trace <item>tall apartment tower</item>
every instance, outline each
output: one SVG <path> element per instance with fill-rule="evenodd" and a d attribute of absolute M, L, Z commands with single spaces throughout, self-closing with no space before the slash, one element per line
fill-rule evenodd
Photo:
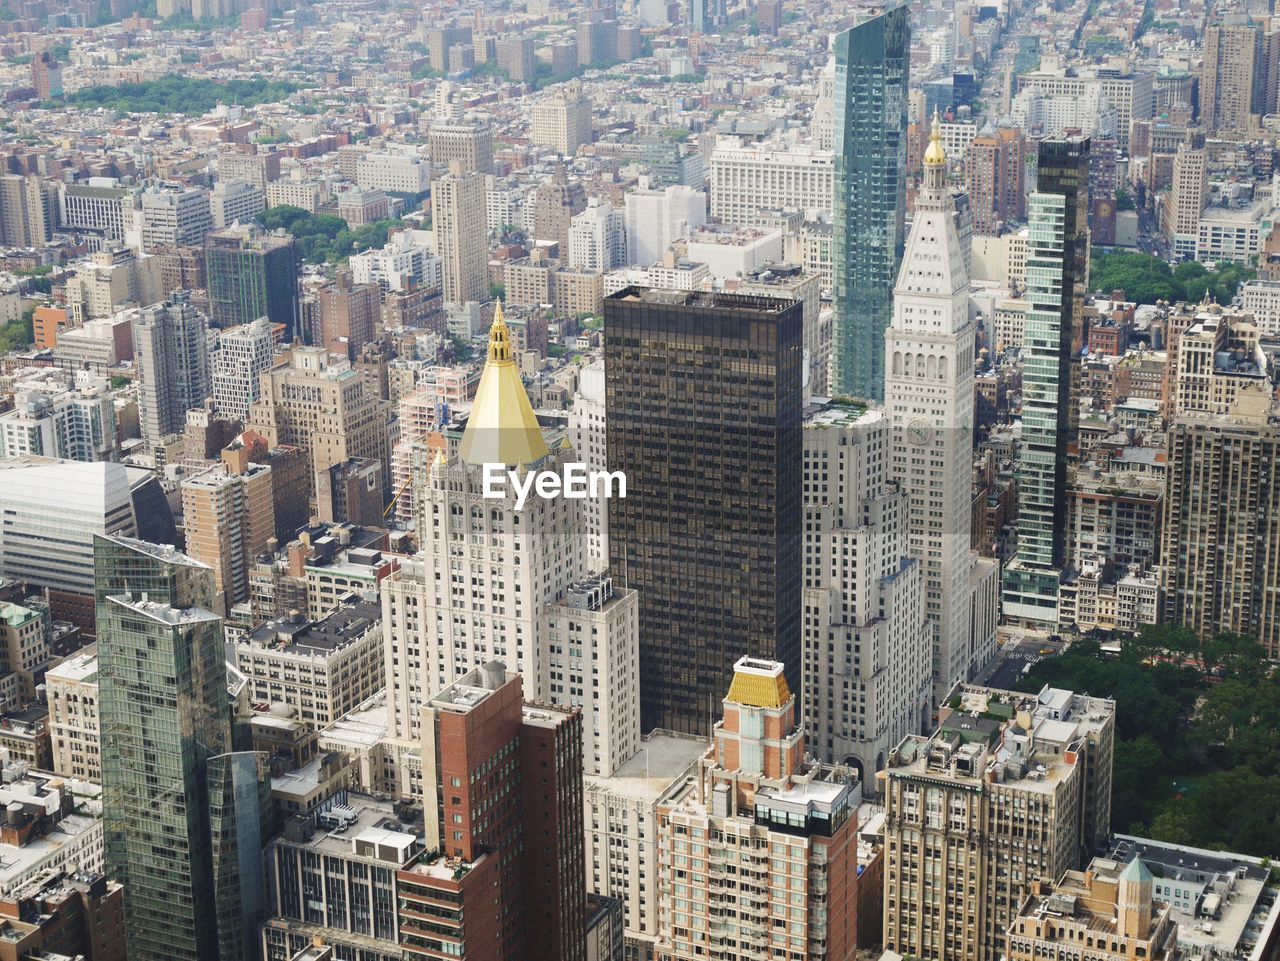
<path fill-rule="evenodd" d="M 211 390 L 214 406 L 219 412 L 243 421 L 247 418 L 251 405 L 259 399 L 261 391 L 260 375 L 272 367 L 274 344 L 272 324 L 268 318 L 262 317 L 252 322 L 220 332 L 212 361 Z"/>
<path fill-rule="evenodd" d="M 893 952 L 941 961 L 999 961 L 1006 953 L 1007 933 L 1034 882 L 1083 867 L 1109 833 L 1114 729 L 1114 702 L 1047 687 L 1037 695 L 961 685 L 939 710 L 940 726 L 929 736 L 910 735 L 896 748 L 882 777 L 885 799 L 884 946 Z"/>
<path fill-rule="evenodd" d="M 744 654 L 781 659 L 798 689 L 801 671 L 802 377 L 802 304 L 791 300 L 631 287 L 605 298 L 606 438 L 610 467 L 627 477 L 627 498 L 609 501 L 610 570 L 629 588 L 640 591 L 641 729 L 666 729 L 708 735 L 710 707 L 722 696 L 734 663 Z"/>
<path fill-rule="evenodd" d="M 884 412 L 834 400 L 806 411 L 804 437 L 804 715 L 811 750 L 817 758 L 856 768 L 867 778 L 883 767 L 889 751 L 905 736 L 923 730 L 932 710 L 932 625 L 924 613 L 923 562 L 908 556 L 908 500 L 905 488 L 890 479 L 891 430 Z"/>
<path fill-rule="evenodd" d="M 1204 209 L 1208 186 L 1205 149 L 1192 147 L 1184 144 L 1179 147 L 1173 159 L 1171 187 L 1165 198 L 1165 222 L 1173 253 L 1178 258 L 1195 258 L 1199 236 L 1199 223 Z"/>
<path fill-rule="evenodd" d="M 1264 104 L 1266 62 L 1261 25 L 1244 13 L 1227 13 L 1205 26 L 1202 71 L 1200 81 L 1200 121 L 1209 133 L 1248 134 L 1255 126 L 1253 115 L 1274 112 L 1276 103 Z"/>
<path fill-rule="evenodd" d="M 487 269 L 488 245 L 485 215 L 485 180 L 482 174 L 452 172 L 432 182 L 432 215 L 438 253 L 442 261 L 442 292 L 445 303 L 484 302 L 488 297 Z"/>
<path fill-rule="evenodd" d="M 1192 325 L 1178 337 L 1175 374 L 1176 413 L 1169 430 L 1163 554 L 1166 567 L 1164 619 L 1189 627 L 1205 638 L 1229 631 L 1259 640 L 1274 657 L 1280 649 L 1280 569 L 1273 559 L 1280 555 L 1280 431 L 1266 357 L 1253 319 L 1206 303 L 1194 316 Z"/>
<path fill-rule="evenodd" d="M 183 433 L 186 421 L 186 412 L 203 404 L 211 389 L 208 325 L 205 316 L 191 304 L 186 292 L 175 292 L 167 302 L 141 309 L 132 327 L 139 375 L 139 416 L 142 436 L 148 447 L 154 450 L 168 437 Z"/>
<path fill-rule="evenodd" d="M 161 248 L 202 244 L 213 225 L 209 192 L 198 186 L 182 189 L 149 189 L 141 194 L 141 236 L 144 253 Z"/>
<path fill-rule="evenodd" d="M 451 169 L 455 162 L 459 164 L 463 173 L 493 174 L 493 141 L 492 128 L 486 123 L 476 120 L 471 121 L 451 118 L 433 123 L 428 132 L 428 142 L 432 163 Z"/>
<path fill-rule="evenodd" d="M 268 543 L 276 534 L 272 471 L 270 465 L 250 463 L 248 451 L 241 445 L 224 451 L 222 463 L 181 480 L 181 491 L 187 550 L 192 558 L 208 565 L 214 571 L 215 599 L 212 609 L 226 617 L 234 606 L 248 599 L 248 575 L 256 558 L 269 550 Z"/>
<path fill-rule="evenodd" d="M 1065 560 L 1068 448 L 1073 430 L 1073 378 L 1076 368 L 1074 347 L 1082 336 L 1083 298 L 1087 282 L 1089 240 L 1087 227 L 1089 139 L 1045 140 L 1040 143 L 1037 189 L 1029 198 L 1029 246 L 1026 271 L 1028 308 L 1024 344 L 1022 432 L 1016 467 L 1018 493 L 1017 556 L 1005 567 L 1002 606 L 1006 619 L 1056 628 L 1059 584 Z"/>
<path fill-rule="evenodd" d="M 584 95 L 580 82 L 572 81 L 559 86 L 555 94 L 534 104 L 532 110 L 530 139 L 533 144 L 550 148 L 565 157 L 574 157 L 579 146 L 592 143 L 593 137 L 591 102 Z"/>
<path fill-rule="evenodd" d="M 979 235 L 997 236 L 1002 224 L 1022 220 L 1025 215 L 1025 170 L 1026 154 L 1025 139 L 1020 129 L 1002 128 L 988 134 L 980 134 L 972 140 L 966 149 L 964 160 L 966 187 L 973 216 L 973 231 Z"/>
<path fill-rule="evenodd" d="M 924 183 L 918 195 L 911 232 L 895 289 L 892 322 L 886 341 L 886 407 L 892 435 L 892 478 L 908 492 L 909 553 L 923 562 L 925 610 L 933 627 L 932 677 L 934 699 L 941 699 L 958 681 L 968 679 L 995 649 L 985 638 L 977 645 L 971 635 L 975 554 L 971 546 L 971 526 L 975 329 L 969 315 L 969 280 L 952 197 L 946 185 L 946 160 L 937 116 L 924 157 Z"/>
<path fill-rule="evenodd" d="M 884 399 L 884 334 L 893 317 L 892 296 L 904 248 L 907 101 L 910 46 L 909 11 L 905 5 L 892 6 L 837 35 L 834 116 L 835 179 L 833 214 L 834 307 L 835 311 L 831 381 L 833 394 L 880 400 Z"/>
<path fill-rule="evenodd" d="M 586 885 L 584 858 L 581 715 L 574 711 L 523 701 L 521 678 L 494 660 L 464 675 L 423 704 L 423 740 L 425 848 L 434 852 L 398 873 L 401 939 L 406 958 L 437 958 L 455 953 L 465 936 L 465 956 L 470 961 L 586 961 Z"/>
<path fill-rule="evenodd" d="M 261 374 L 261 397 L 251 405 L 247 426 L 264 436 L 269 448 L 292 445 L 308 452 L 314 473 L 352 458 L 373 459 L 388 464 L 389 437 L 377 398 L 372 395 L 367 382 L 349 361 L 330 355 L 326 349 L 318 347 L 295 347 L 283 362 Z"/>
<path fill-rule="evenodd" d="M 852 961 L 857 949 L 857 809 L 862 791 L 849 768 L 822 764 L 807 757 L 796 699 L 786 682 L 782 663 L 743 656 L 733 667 L 732 680 L 713 731 L 714 745 L 701 762 L 695 776 L 679 778 L 657 802 L 657 871 L 658 957 L 675 960 L 758 958 Z M 789 905 L 786 924 L 777 924 L 779 905 Z"/>
<path fill-rule="evenodd" d="M 58 190 L 57 185 L 38 176 L 7 173 L 0 175 L 0 239 L 6 246 L 25 247 L 41 247 L 52 238 L 58 212 Z"/>
<path fill-rule="evenodd" d="M 246 324 L 265 316 L 274 324 L 285 325 L 287 340 L 300 333 L 297 326 L 298 306 L 298 251 L 291 235 L 264 233 L 251 224 L 241 224 L 210 233 L 205 244 L 205 254 L 210 316 L 214 325 L 223 328 Z"/>
<path fill-rule="evenodd" d="M 125 919 L 129 958 L 141 961 L 236 961 L 247 956 L 243 930 L 256 924 L 262 910 L 261 893 L 252 876 L 241 876 L 241 853 L 261 851 L 261 808 L 249 800 L 235 813 L 228 810 L 228 797 L 260 797 L 261 784 L 244 784 L 246 764 L 259 779 L 262 774 L 251 755 L 230 754 L 231 731 L 221 619 L 209 610 L 214 594 L 212 570 L 174 550 L 126 538 L 94 536 L 106 873 L 128 887 Z"/>
<path fill-rule="evenodd" d="M 344 355 L 353 361 L 357 359 L 363 346 L 376 339 L 378 323 L 381 313 L 381 291 L 379 285 L 370 283 L 353 283 L 349 272 L 342 271 L 335 280 L 319 288 L 317 292 L 317 321 L 314 341 L 317 345 L 326 347 L 333 353 Z"/>
<path fill-rule="evenodd" d="M 390 735 L 397 741 L 417 741 L 421 736 L 421 707 L 430 695 L 494 658 L 519 668 L 529 698 L 579 708 L 589 721 L 583 755 L 587 772 L 606 776 L 635 752 L 640 736 L 637 595 L 589 577 L 585 551 L 589 499 L 543 498 L 532 491 L 521 505 L 508 484 L 501 498 L 485 496 L 485 465 L 515 470 L 563 472 L 566 463 L 579 461 L 563 432 L 544 432 L 530 406 L 512 351 L 509 333 L 500 309 L 491 328 L 487 363 L 463 430 L 445 429 L 446 450 L 415 444 L 411 491 L 421 550 L 382 583 L 384 623 L 394 626 L 387 631 L 387 668 Z"/>

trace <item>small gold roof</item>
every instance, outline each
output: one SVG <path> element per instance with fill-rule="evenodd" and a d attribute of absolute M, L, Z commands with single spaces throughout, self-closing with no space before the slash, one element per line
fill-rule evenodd
<path fill-rule="evenodd" d="M 472 466 L 490 463 L 512 466 L 537 462 L 549 454 L 541 428 L 533 411 L 514 359 L 508 331 L 499 301 L 489 335 L 488 356 L 459 448 L 461 459 Z"/>
<path fill-rule="evenodd" d="M 778 662 L 743 656 L 735 665 L 735 671 L 726 700 L 744 706 L 760 708 L 782 708 L 791 696 L 783 671 L 783 665 Z"/>
<path fill-rule="evenodd" d="M 941 142 L 941 130 L 939 116 L 935 109 L 930 136 L 930 143 L 925 152 L 923 161 L 926 166 L 944 166 L 946 162 L 946 154 Z"/>

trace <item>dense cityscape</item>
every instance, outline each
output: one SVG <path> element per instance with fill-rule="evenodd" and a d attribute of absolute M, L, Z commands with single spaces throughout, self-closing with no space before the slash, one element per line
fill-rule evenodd
<path fill-rule="evenodd" d="M 283 0 L 0 0 L 0 961 L 1280 961 L 1280 455 L 1280 11 L 1260 0 Z"/>

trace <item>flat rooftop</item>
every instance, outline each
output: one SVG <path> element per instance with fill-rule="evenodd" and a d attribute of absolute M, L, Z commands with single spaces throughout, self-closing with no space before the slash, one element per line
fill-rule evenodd
<path fill-rule="evenodd" d="M 312 622 L 303 618 L 283 617 L 264 623 L 237 641 L 237 647 L 268 648 L 276 653 L 301 656 L 323 657 L 350 646 L 363 638 L 381 623 L 381 606 L 377 603 L 360 601 L 336 610 L 319 621 Z"/>
<path fill-rule="evenodd" d="M 656 801 L 672 782 L 686 771 L 710 750 L 712 745 L 704 738 L 664 731 L 656 730 L 642 740 L 638 753 L 628 760 L 610 777 L 584 776 L 584 782 L 590 789 L 601 790 L 622 798 L 650 802 Z"/>

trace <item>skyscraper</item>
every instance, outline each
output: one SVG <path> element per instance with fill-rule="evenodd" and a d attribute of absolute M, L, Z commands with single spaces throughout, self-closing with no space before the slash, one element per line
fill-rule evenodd
<path fill-rule="evenodd" d="M 220 815 L 225 812 L 227 777 L 237 778 L 238 762 L 211 765 L 211 759 L 231 750 L 231 733 L 221 619 L 209 611 L 214 595 L 211 569 L 173 550 L 126 538 L 97 536 L 94 543 L 98 643 L 104 827 L 107 873 L 126 887 L 126 931 L 130 961 L 224 961 L 243 957 L 239 933 L 255 916 L 253 880 L 229 873 L 229 865 L 239 859 L 237 843 L 256 844 L 246 822 L 243 838 L 219 820 L 219 831 L 211 829 L 211 799 Z"/>
<path fill-rule="evenodd" d="M 271 322 L 265 316 L 250 323 L 220 332 L 212 359 L 211 393 L 216 411 L 243 421 L 248 415 L 250 406 L 259 398 L 261 392 L 260 375 L 272 366 L 274 342 Z"/>
<path fill-rule="evenodd" d="M 289 234 L 265 234 L 251 224 L 233 226 L 209 234 L 205 248 L 209 309 L 213 324 L 221 328 L 250 323 L 265 315 L 273 324 L 283 324 L 291 336 L 297 332 L 295 323 L 298 309 L 297 248 Z"/>
<path fill-rule="evenodd" d="M 483 174 L 452 172 L 434 181 L 432 189 L 432 215 L 438 253 L 442 261 L 442 296 L 447 304 L 486 300 L 488 291 L 486 276 L 488 255 L 486 221 L 476 213 L 485 209 L 485 180 Z"/>
<path fill-rule="evenodd" d="M 411 496 L 422 550 L 383 582 L 382 593 L 387 634 L 389 727 L 391 738 L 416 744 L 421 738 L 422 706 L 432 693 L 496 658 L 519 669 L 528 698 L 581 708 L 591 727 L 585 729 L 584 764 L 589 773 L 606 775 L 632 755 L 639 737 L 636 592 L 614 589 L 607 578 L 590 578 L 586 560 L 588 499 L 545 498 L 532 493 L 520 507 L 509 486 L 501 498 L 485 496 L 484 465 L 562 474 L 567 463 L 581 460 L 557 428 L 544 433 L 530 405 L 513 356 L 508 330 L 500 309 L 491 328 L 488 360 L 463 430 L 445 428 L 446 452 L 417 443 L 409 455 L 417 462 Z M 396 666 L 421 665 L 412 671 Z"/>
<path fill-rule="evenodd" d="M 892 432 L 885 412 L 835 401 L 806 409 L 804 437 L 804 658 L 803 713 L 810 748 L 818 759 L 858 768 L 866 786 L 902 737 L 922 730 L 933 705 L 932 669 L 934 624 L 925 613 L 923 561 L 908 556 L 908 487 L 891 479 Z"/>
<path fill-rule="evenodd" d="M 1029 196 L 1029 246 L 1026 271 L 1028 309 L 1025 329 L 1021 444 L 1017 456 L 1016 474 L 1018 491 L 1017 555 L 1005 568 L 1002 606 L 1006 618 L 1053 628 L 1057 622 L 1058 589 L 1065 556 L 1068 450 L 1072 432 L 1073 345 L 1082 337 L 1083 299 L 1087 278 L 1089 243 L 1087 226 L 1089 139 L 1043 140 L 1039 148 L 1037 190 Z"/>
<path fill-rule="evenodd" d="M 964 159 L 966 186 L 973 214 L 974 232 L 980 235 L 998 235 L 1001 225 L 1007 222 L 1021 220 L 1025 213 L 1025 139 L 1020 129 L 1002 128 L 989 134 L 979 134 L 967 147 Z"/>
<path fill-rule="evenodd" d="M 377 284 L 353 283 L 350 272 L 341 271 L 335 280 L 321 287 L 317 292 L 317 327 L 313 340 L 317 345 L 326 347 L 333 353 L 344 354 L 353 361 L 357 358 L 362 347 L 375 339 L 381 310 L 380 288 Z"/>
<path fill-rule="evenodd" d="M 606 439 L 610 467 L 627 475 L 627 498 L 610 501 L 609 547 L 612 572 L 640 594 L 641 727 L 709 734 L 713 705 L 722 697 L 734 663 L 744 654 L 778 659 L 787 665 L 792 686 L 799 689 L 802 496 L 802 304 L 781 299 L 632 287 L 605 299 Z"/>
<path fill-rule="evenodd" d="M 909 10 L 904 4 L 873 14 L 835 38 L 836 66 L 834 118 L 835 184 L 833 211 L 834 306 L 835 314 L 831 384 L 833 393 L 880 400 L 884 397 L 884 334 L 892 318 L 892 297 L 904 247 L 907 98 L 910 47 Z"/>
<path fill-rule="evenodd" d="M 581 715 L 575 711 L 523 703 L 521 678 L 496 661 L 469 672 L 431 698 L 423 707 L 426 849 L 434 853 L 398 873 L 401 942 L 407 957 L 439 958 L 466 938 L 466 957 L 478 961 L 581 961 L 585 960 L 586 889 L 582 819 Z"/>
<path fill-rule="evenodd" d="M 850 961 L 856 956 L 857 934 L 858 835 L 857 812 L 861 791 L 852 770 L 820 763 L 808 755 L 796 698 L 784 679 L 782 663 L 743 656 L 733 667 L 732 680 L 714 728 L 714 746 L 700 762 L 693 777 L 680 777 L 658 801 L 657 882 L 653 887 L 659 921 L 657 956 L 672 961 L 757 958 Z M 788 910 L 786 923 L 776 922 Z"/>
<path fill-rule="evenodd" d="M 1261 25 L 1246 13 L 1234 12 L 1219 15 L 1205 27 L 1203 49 L 1204 54 L 1200 84 L 1200 120 L 1208 132 L 1245 135 L 1254 127 L 1253 114 L 1273 113 L 1276 108 L 1275 102 L 1264 103 L 1267 69 Z"/>
<path fill-rule="evenodd" d="M 975 328 L 969 316 L 969 282 L 962 243 L 956 227 L 955 205 L 946 184 L 946 157 L 936 116 L 924 161 L 924 178 L 894 295 L 892 325 L 886 337 L 886 404 L 892 432 L 892 477 L 908 491 L 909 553 L 923 563 L 925 610 L 933 626 L 933 695 L 940 700 L 958 681 L 968 679 L 994 649 L 986 640 L 976 646 L 971 635 L 975 554 L 971 547 L 971 525 Z"/>
<path fill-rule="evenodd" d="M 133 331 L 139 376 L 139 414 L 142 436 L 150 449 L 159 448 L 164 438 L 183 432 L 187 410 L 201 406 L 210 393 L 210 369 L 208 351 L 208 325 L 205 316 L 191 304 L 186 292 L 175 292 L 167 302 L 141 309 L 133 326 Z"/>

